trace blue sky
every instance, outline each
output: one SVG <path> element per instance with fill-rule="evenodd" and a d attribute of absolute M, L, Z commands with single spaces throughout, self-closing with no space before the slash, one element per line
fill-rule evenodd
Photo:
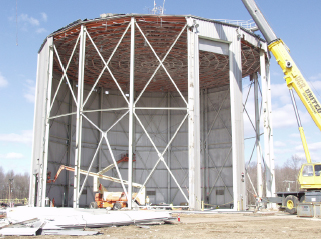
<path fill-rule="evenodd" d="M 6 171 L 12 169 L 19 173 L 30 171 L 35 83 L 36 78 L 37 52 L 45 37 L 54 31 L 78 19 L 89 19 L 98 17 L 103 13 L 147 13 L 153 6 L 153 0 L 85 1 L 81 0 L 75 1 L 70 0 L 42 1 L 38 0 L 28 1 L 17 0 L 17 19 L 16 15 L 16 0 L 9 0 L 1 2 L 0 15 L 1 22 L 0 27 L 0 110 L 1 114 L 0 135 L 0 164 Z M 321 45 L 319 41 L 321 34 L 318 28 L 321 18 L 319 11 L 321 7 L 321 1 L 317 0 L 302 1 L 294 0 L 256 0 L 259 6 L 277 35 L 284 40 L 291 50 L 292 55 L 307 79 L 313 84 L 315 93 L 321 101 Z M 282 165 L 285 160 L 296 154 L 303 156 L 303 152 L 287 88 L 284 82 L 282 73 L 272 57 L 271 66 L 272 94 L 275 156 L 276 164 Z M 193 1 L 187 0 L 167 0 L 165 4 L 166 14 L 189 14 L 212 19 L 249 20 L 250 16 L 240 0 L 206 0 Z M 321 161 L 321 134 L 300 102 L 298 101 L 302 121 L 314 161 Z M 253 144 L 252 140 L 247 140 L 245 144 L 247 162 Z M 253 136 L 252 132 L 246 119 L 245 136 Z M 244 80 L 244 92 L 247 92 L 248 80 Z M 156 0 L 157 5 L 161 5 L 164 1 Z M 254 105 L 252 97 L 249 103 Z"/>

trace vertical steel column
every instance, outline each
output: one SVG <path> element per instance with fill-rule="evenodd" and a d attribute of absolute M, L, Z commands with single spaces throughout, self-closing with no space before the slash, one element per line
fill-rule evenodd
<path fill-rule="evenodd" d="M 104 131 L 103 126 L 103 111 L 102 113 L 103 103 L 104 93 L 104 89 L 102 86 L 100 89 L 100 96 L 99 107 L 101 111 L 100 110 L 99 117 L 99 128 Z M 98 154 L 98 165 L 99 173 L 102 169 L 102 165 L 101 167 L 102 161 L 102 147 L 100 147 Z M 100 134 L 100 140 L 103 136 L 103 134 L 101 131 Z"/>
<path fill-rule="evenodd" d="M 136 155 L 136 144 L 137 146 L 136 141 L 136 119 L 137 118 L 133 117 L 133 147 L 132 145 L 133 151 L 133 164 L 132 168 L 133 168 L 132 178 L 132 182 L 136 182 L 136 173 L 137 173 L 135 169 L 136 169 L 136 164 L 134 164 L 136 156 L 134 158 L 134 155 Z M 134 103 L 137 95 L 137 93 L 135 90 L 134 93 Z"/>
<path fill-rule="evenodd" d="M 201 186 L 200 163 L 200 119 L 199 114 L 200 114 L 199 91 L 199 57 L 198 36 L 195 23 L 187 30 L 188 38 L 188 111 L 189 115 L 188 128 L 188 133 L 189 167 L 189 208 L 192 210 L 201 210 Z"/>
<path fill-rule="evenodd" d="M 266 187 L 266 196 L 268 197 L 272 197 L 271 190 L 271 184 L 272 180 L 271 179 L 272 173 L 271 175 L 270 154 L 270 129 L 269 106 L 267 98 L 268 91 L 267 84 L 266 70 L 265 57 L 265 51 L 261 50 L 260 53 L 260 74 L 261 78 L 262 98 L 263 115 L 264 143 L 264 151 L 265 165 L 266 171 L 265 169 Z M 268 207 L 271 207 L 270 203 L 268 203 Z"/>
<path fill-rule="evenodd" d="M 52 37 L 47 39 L 47 43 L 49 46 L 49 59 L 47 85 L 46 105 L 45 120 L 45 127 L 44 144 L 42 162 L 42 168 L 40 168 L 40 188 L 38 196 L 37 205 L 38 206 L 44 207 L 45 205 L 46 190 L 47 174 L 48 157 L 49 143 L 49 138 L 50 122 L 49 118 L 50 116 L 51 94 L 52 87 L 53 67 L 53 41 Z"/>
<path fill-rule="evenodd" d="M 208 138 L 208 89 L 205 89 L 204 102 L 205 106 L 204 115 L 204 121 L 205 139 L 205 157 L 206 167 L 205 172 L 206 178 L 205 176 L 206 181 L 204 184 L 204 185 L 206 188 L 206 199 L 203 200 L 209 203 L 209 179 L 208 181 L 209 173 L 209 157 Z"/>
<path fill-rule="evenodd" d="M 270 169 L 271 176 L 270 177 L 271 182 L 270 185 L 271 191 L 271 195 L 274 196 L 276 191 L 275 186 L 275 171 L 274 156 L 273 137 L 273 133 L 272 114 L 272 110 L 271 95 L 270 76 L 270 69 L 269 67 L 270 65 L 268 61 L 266 61 L 266 72 L 267 90 L 267 94 L 268 112 L 269 132 L 268 137 L 269 135 L 269 149 L 270 155 L 269 159 Z M 271 206 L 274 208 L 278 207 L 277 206 L 274 202 Z"/>
<path fill-rule="evenodd" d="M 83 105 L 84 71 L 85 55 L 86 41 L 86 37 L 85 28 L 82 24 L 80 34 L 81 34 L 80 41 L 79 61 L 78 80 L 78 84 L 77 107 L 76 130 L 76 140 L 75 161 L 74 184 L 73 207 L 74 208 L 79 208 L 79 199 L 80 177 L 81 156 L 82 138 L 82 117 Z"/>
<path fill-rule="evenodd" d="M 205 170 L 204 172 L 205 167 L 205 163 L 204 158 L 205 160 L 204 153 L 204 114 L 204 90 L 201 90 L 200 93 L 200 132 L 201 145 L 200 150 L 201 156 L 200 160 L 201 168 L 201 175 L 204 177 L 201 177 L 201 186 L 202 196 L 202 200 L 204 200 L 205 192 L 205 185 L 204 187 L 205 180 L 204 176 L 205 174 Z"/>
<path fill-rule="evenodd" d="M 69 137 L 68 154 L 67 165 L 70 165 L 72 157 L 73 139 L 73 130 L 74 114 L 72 114 L 69 117 L 69 128 L 68 126 L 69 132 Z M 67 191 L 65 195 L 65 196 L 67 199 L 67 205 L 69 208 L 70 204 L 68 199 L 69 197 L 71 181 L 69 172 L 66 169 L 66 176 L 68 185 L 67 186 Z M 71 114 L 74 111 L 74 101 L 72 95 L 70 91 L 69 104 L 69 110 Z M 71 86 L 71 88 L 74 92 L 75 85 L 74 81 L 72 81 L 70 82 Z"/>
<path fill-rule="evenodd" d="M 202 187 L 202 200 L 205 201 L 206 193 L 206 189 L 205 185 L 206 181 L 206 171 L 205 173 L 206 168 L 206 164 L 205 143 L 205 139 L 206 131 L 205 133 L 204 114 L 204 89 L 202 89 L 200 93 L 200 119 L 201 123 L 200 126 L 201 150 L 201 170 L 202 168 L 201 172 L 203 175 L 202 182 L 203 180 Z"/>
<path fill-rule="evenodd" d="M 171 111 L 169 110 L 167 110 L 167 143 L 170 142 L 171 136 Z M 169 172 L 167 170 L 167 203 L 172 203 L 171 200 L 171 176 Z M 170 145 L 167 150 L 167 164 L 170 169 L 171 167 L 171 145 Z M 171 96 L 169 91 L 167 94 L 167 107 L 170 108 L 171 106 L 171 100 L 170 98 Z"/>
<path fill-rule="evenodd" d="M 260 144 L 260 117 L 259 108 L 258 89 L 258 78 L 257 73 L 254 73 L 252 77 L 253 77 L 254 85 L 254 93 L 255 113 L 255 122 L 256 138 L 256 142 L 257 164 L 257 191 L 259 199 L 261 199 L 263 195 L 263 190 L 262 171 L 262 154 Z"/>
<path fill-rule="evenodd" d="M 243 120 L 242 77 L 241 45 L 241 39 L 236 31 L 232 38 L 230 39 L 231 43 L 229 49 L 229 66 L 230 88 L 231 112 L 231 119 L 232 141 L 232 152 L 233 174 L 233 190 L 234 210 L 241 210 L 245 209 L 246 205 L 246 190 L 244 176 L 245 171 L 244 150 L 244 125 Z"/>
<path fill-rule="evenodd" d="M 129 110 L 129 151 L 128 156 L 129 154 L 128 173 L 128 208 L 132 210 L 132 184 L 133 162 L 133 120 L 134 114 L 133 116 L 134 110 L 134 68 L 135 46 L 135 19 L 133 16 L 131 19 L 131 36 L 130 57 L 130 83 L 129 102 L 129 106 L 128 104 Z"/>

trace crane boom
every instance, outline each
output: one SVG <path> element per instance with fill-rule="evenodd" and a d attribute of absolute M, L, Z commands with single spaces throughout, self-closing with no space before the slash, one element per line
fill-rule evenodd
<path fill-rule="evenodd" d="M 266 20 L 256 4 L 254 0 L 242 0 L 243 3 L 252 17 L 259 29 L 262 33 L 268 43 L 268 47 L 269 51 L 271 51 L 282 70 L 285 76 L 286 84 L 290 91 L 294 89 L 303 103 L 315 123 L 321 132 L 321 106 L 310 87 L 297 66 L 290 55 L 289 50 L 282 40 L 278 38 Z M 296 115 L 300 133 L 308 164 L 311 163 L 311 158 L 308 149 L 303 129 L 299 120 L 298 115 Z M 294 97 L 291 98 L 296 112 L 296 106 L 294 101 Z"/>
<path fill-rule="evenodd" d="M 267 40 L 268 44 L 270 44 L 270 42 L 274 41 L 277 39 L 276 35 L 266 20 L 264 16 L 256 4 L 255 1 L 247 0 L 242 0 L 243 3 L 249 12 L 253 19 L 256 24 L 262 33 L 265 39 Z"/>

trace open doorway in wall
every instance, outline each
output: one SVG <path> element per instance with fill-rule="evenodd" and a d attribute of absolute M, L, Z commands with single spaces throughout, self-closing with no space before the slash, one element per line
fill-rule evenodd
<path fill-rule="evenodd" d="M 229 44 L 225 42 L 199 38 L 199 66 L 200 92 L 201 96 L 200 105 L 201 135 L 201 163 L 202 197 L 206 207 L 215 208 L 230 208 L 233 203 L 233 176 L 232 153 L 231 113 L 229 77 Z"/>

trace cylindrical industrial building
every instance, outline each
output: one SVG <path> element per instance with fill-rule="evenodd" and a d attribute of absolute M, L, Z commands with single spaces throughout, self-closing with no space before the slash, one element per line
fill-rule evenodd
<path fill-rule="evenodd" d="M 116 15 L 109 14 L 100 18 L 75 22 L 50 34 L 45 40 L 38 53 L 38 61 L 32 163 L 29 204 L 36 206 L 45 206 L 45 198 L 54 199 L 55 206 L 86 207 L 95 200 L 95 177 L 108 191 L 123 192 L 130 196 L 133 192 L 144 191 L 152 204 L 170 203 L 181 206 L 186 205 L 191 209 L 200 210 L 202 201 L 210 205 L 221 205 L 238 211 L 246 208 L 244 144 L 242 78 L 260 73 L 265 85 L 262 90 L 268 92 L 269 83 L 267 46 L 266 42 L 246 28 L 237 25 L 191 16 L 159 15 L 140 15 L 136 14 Z M 269 194 L 273 194 L 273 171 L 267 178 L 266 190 Z M 273 168 L 273 157 L 265 158 L 268 167 Z M 67 165 L 55 180 L 55 176 L 62 164 Z M 266 93 L 264 103 L 267 110 L 270 95 Z M 127 207 L 134 206 L 130 200 Z"/>

